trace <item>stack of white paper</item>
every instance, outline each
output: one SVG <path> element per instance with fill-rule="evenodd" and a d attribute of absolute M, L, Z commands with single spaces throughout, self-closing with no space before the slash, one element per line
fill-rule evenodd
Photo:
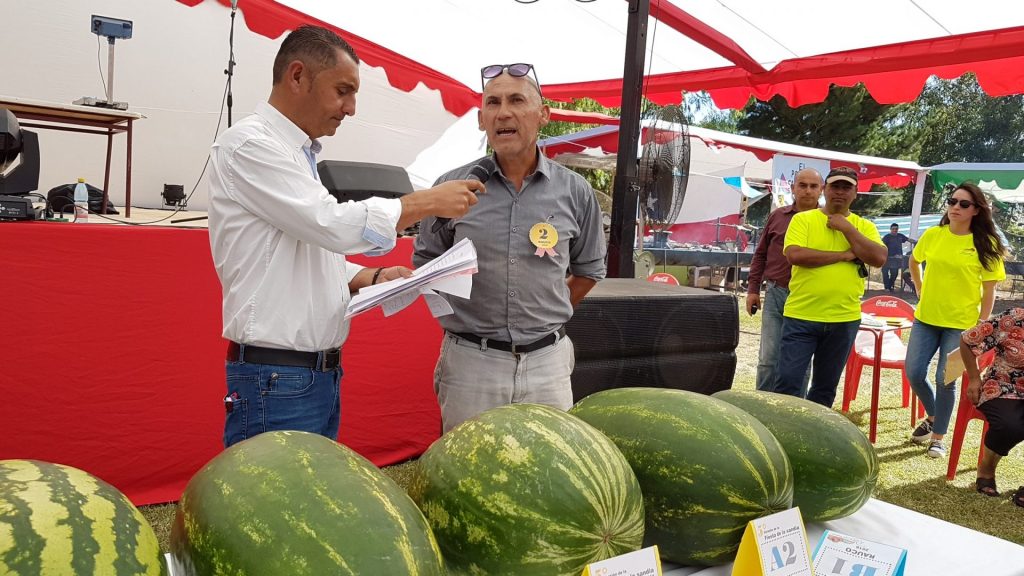
<path fill-rule="evenodd" d="M 477 258 L 474 245 L 468 238 L 464 238 L 443 254 L 413 272 L 411 277 L 398 279 L 363 288 L 350 300 L 346 315 L 347 319 L 380 305 L 385 316 L 390 316 L 412 304 L 418 296 L 422 294 L 432 314 L 436 317 L 453 313 L 452 307 L 436 292 L 442 292 L 469 299 L 472 287 L 472 274 L 477 273 Z"/>
<path fill-rule="evenodd" d="M 861 312 L 861 319 L 860 323 L 862 326 L 878 328 L 884 328 L 886 325 L 885 321 L 879 319 L 873 314 Z"/>

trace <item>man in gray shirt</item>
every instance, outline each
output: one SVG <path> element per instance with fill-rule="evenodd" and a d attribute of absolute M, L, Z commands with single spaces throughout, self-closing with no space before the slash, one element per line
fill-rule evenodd
<path fill-rule="evenodd" d="M 476 247 L 479 272 L 474 276 L 471 299 L 449 298 L 454 314 L 439 318 L 445 333 L 435 374 L 435 387 L 441 409 L 444 432 L 486 410 L 511 403 L 540 403 L 567 410 L 573 403 L 570 377 L 574 364 L 574 349 L 563 328 L 575 306 L 606 272 L 606 248 L 598 203 L 588 183 L 579 175 L 545 158 L 537 148 L 538 132 L 549 120 L 549 109 L 544 104 L 530 64 L 492 65 L 482 69 L 483 99 L 478 117 L 480 129 L 486 132 L 496 166 L 484 180 L 488 192 L 467 216 L 436 227 L 434 218 L 425 218 L 415 245 L 414 264 L 419 266 L 439 255 L 463 238 L 470 238 Z M 446 173 L 437 182 L 466 178 L 478 161 Z"/>

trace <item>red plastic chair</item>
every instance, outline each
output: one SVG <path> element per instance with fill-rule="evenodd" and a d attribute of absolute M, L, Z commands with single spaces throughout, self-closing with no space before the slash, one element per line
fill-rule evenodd
<path fill-rule="evenodd" d="M 874 366 L 874 356 L 875 336 L 869 332 L 859 331 L 847 361 L 844 383 L 842 411 L 847 412 L 852 401 L 856 399 L 861 375 L 865 365 Z M 882 339 L 881 369 L 900 369 L 902 374 L 902 407 L 914 406 L 918 410 L 923 410 L 917 406 L 916 397 L 911 404 L 912 393 L 905 369 L 906 347 L 901 338 L 902 329 L 884 333 Z M 877 296 L 864 301 L 861 306 L 862 312 L 882 317 L 899 317 L 911 323 L 914 319 L 914 307 L 904 300 L 891 296 Z M 878 418 L 873 408 L 871 418 L 873 423 Z M 911 409 L 911 422 L 915 417 L 915 410 Z"/>
<path fill-rule="evenodd" d="M 962 374 L 959 404 L 950 445 L 949 460 L 947 470 L 947 480 L 952 480 L 955 476 L 964 438 L 968 424 L 973 419 L 980 419 L 983 423 L 981 439 L 978 456 L 979 467 L 983 458 L 985 437 L 987 433 L 989 425 L 983 414 L 971 403 L 967 396 L 967 389 L 969 382 L 967 371 Z M 994 351 L 988 351 L 978 359 L 979 366 L 982 370 L 992 364 L 994 357 Z"/>

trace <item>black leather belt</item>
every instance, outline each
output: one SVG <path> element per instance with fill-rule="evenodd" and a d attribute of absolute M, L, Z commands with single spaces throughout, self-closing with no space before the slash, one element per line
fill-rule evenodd
<path fill-rule="evenodd" d="M 333 349 L 320 352 L 308 352 L 260 347 L 248 345 L 241 346 L 233 341 L 228 344 L 227 360 L 232 362 L 239 361 L 262 364 L 304 367 L 324 372 L 336 369 L 340 363 L 340 348 Z"/>
<path fill-rule="evenodd" d="M 471 333 L 451 333 L 457 337 L 482 346 L 485 342 L 488 349 L 494 349 L 514 353 L 528 353 L 551 345 L 557 342 L 559 338 L 564 337 L 566 332 L 564 327 L 560 327 L 558 331 L 533 342 L 525 344 L 518 345 L 508 342 L 486 339 Z"/>

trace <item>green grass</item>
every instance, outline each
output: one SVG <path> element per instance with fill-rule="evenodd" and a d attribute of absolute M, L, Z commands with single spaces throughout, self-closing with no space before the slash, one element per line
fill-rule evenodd
<path fill-rule="evenodd" d="M 881 465 L 881 470 L 875 498 L 1010 541 L 1024 545 L 1024 509 L 1014 506 L 1008 495 L 1019 485 L 1024 484 L 1024 460 L 1019 447 L 1000 463 L 996 478 L 1004 497 L 992 498 L 976 493 L 973 485 L 980 442 L 981 421 L 970 423 L 954 481 L 946 482 L 945 475 L 948 460 L 942 459 L 934 460 L 926 457 L 924 448 L 909 441 L 910 425 L 909 409 L 900 407 L 901 380 L 898 370 L 883 370 L 876 448 Z M 734 389 L 754 389 L 759 340 L 761 314 L 751 317 L 746 314 L 740 298 L 740 331 Z M 165 552 L 175 511 L 174 504 L 142 507 L 142 511 L 154 528 Z M 851 406 L 849 418 L 866 433 L 869 423 L 871 367 L 863 371 L 858 397 Z M 383 468 L 400 486 L 407 487 L 416 461 Z M 842 382 L 836 400 L 837 407 L 841 406 Z"/>

